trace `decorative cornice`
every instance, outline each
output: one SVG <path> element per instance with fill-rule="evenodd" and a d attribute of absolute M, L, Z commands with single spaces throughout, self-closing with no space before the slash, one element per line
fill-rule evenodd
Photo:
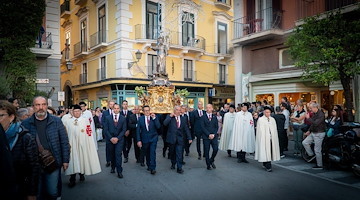
<path fill-rule="evenodd" d="M 61 26 L 64 28 L 65 28 L 70 25 L 72 24 L 72 20 L 68 19 L 69 20 L 65 20 Z"/>
<path fill-rule="evenodd" d="M 88 12 L 88 9 L 85 5 L 85 7 L 80 8 L 76 14 L 75 15 L 79 17 L 80 17 Z"/>
<path fill-rule="evenodd" d="M 232 16 L 227 13 L 223 11 L 212 11 L 213 15 L 216 16 L 222 16 L 229 20 L 232 20 L 233 18 L 233 16 Z"/>

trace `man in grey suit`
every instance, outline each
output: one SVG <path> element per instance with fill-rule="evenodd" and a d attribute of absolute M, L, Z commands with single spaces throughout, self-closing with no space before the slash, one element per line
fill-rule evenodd
<path fill-rule="evenodd" d="M 104 125 L 106 117 L 112 115 L 113 111 L 113 108 L 115 104 L 115 101 L 113 100 L 109 100 L 108 103 L 108 109 L 103 111 L 101 121 L 102 125 Z M 103 130 L 103 133 L 105 137 L 106 145 L 106 167 L 108 167 L 110 166 L 111 158 L 109 152 L 109 145 L 111 144 L 110 139 L 111 138 L 106 138 L 106 130 Z"/>

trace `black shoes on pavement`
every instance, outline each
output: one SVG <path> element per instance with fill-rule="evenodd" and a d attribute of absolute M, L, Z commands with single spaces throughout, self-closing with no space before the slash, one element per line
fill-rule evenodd
<path fill-rule="evenodd" d="M 107 162 L 105 166 L 108 167 L 110 166 L 110 162 Z"/>

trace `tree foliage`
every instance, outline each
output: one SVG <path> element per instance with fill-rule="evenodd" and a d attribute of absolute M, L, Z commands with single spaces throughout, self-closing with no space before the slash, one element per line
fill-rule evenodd
<path fill-rule="evenodd" d="M 15 97 L 23 100 L 33 96 L 36 93 L 35 86 L 36 71 L 35 56 L 29 49 L 35 45 L 35 39 L 40 29 L 45 11 L 46 5 L 44 0 L 17 0 L 15 1 L 5 1 L 1 3 L 0 10 L 1 15 L 0 26 L 0 53 L 1 73 L 4 78 L 9 90 L 3 90 L 4 92 L 11 93 Z"/>
<path fill-rule="evenodd" d="M 298 26 L 293 34 L 288 38 L 287 45 L 289 45 L 289 50 L 290 54 L 295 61 L 295 65 L 303 70 L 303 78 L 311 78 L 314 82 L 328 85 L 336 81 L 340 80 L 344 89 L 345 101 L 345 107 L 347 107 L 349 120 L 353 118 L 351 111 L 353 107 L 351 92 L 350 81 L 355 75 L 360 73 L 360 66 L 356 64 L 360 57 L 360 22 L 358 18 L 360 13 L 359 10 L 347 15 L 341 14 L 340 11 L 326 13 L 326 17 L 322 16 L 317 16 L 306 18 L 301 26 Z"/>

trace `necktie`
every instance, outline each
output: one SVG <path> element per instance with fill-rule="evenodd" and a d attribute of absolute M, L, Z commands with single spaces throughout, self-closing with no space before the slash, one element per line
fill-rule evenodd
<path fill-rule="evenodd" d="M 208 115 L 209 121 L 211 121 L 212 117 L 211 115 Z"/>
<path fill-rule="evenodd" d="M 177 127 L 178 128 L 180 128 L 180 122 L 179 117 L 176 117 Z"/>
<path fill-rule="evenodd" d="M 114 117 L 115 117 L 114 125 L 117 126 L 118 122 L 117 117 L 116 113 Z"/>
<path fill-rule="evenodd" d="M 139 116 L 137 113 L 136 115 L 137 121 L 139 117 Z"/>
<path fill-rule="evenodd" d="M 150 117 L 147 116 L 147 130 L 149 131 Z"/>
<path fill-rule="evenodd" d="M 199 116 L 201 117 L 203 115 L 202 110 L 199 110 Z"/>

